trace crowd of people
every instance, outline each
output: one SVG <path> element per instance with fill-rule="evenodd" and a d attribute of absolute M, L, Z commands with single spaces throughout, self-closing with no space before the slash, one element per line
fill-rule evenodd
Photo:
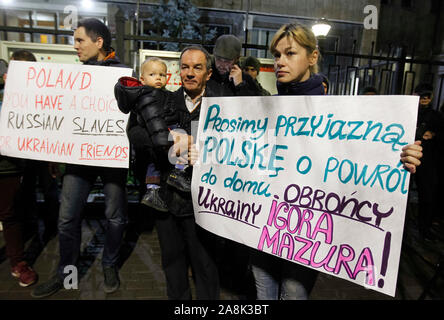
<path fill-rule="evenodd" d="M 120 110 L 129 115 L 127 134 L 135 156 L 135 176 L 144 185 L 140 198 L 141 205 L 156 209 L 156 225 L 161 252 L 162 267 L 165 275 L 168 299 L 192 299 L 189 281 L 189 266 L 192 270 L 197 299 L 215 300 L 220 297 L 221 257 L 218 253 L 229 247 L 240 282 L 251 269 L 253 275 L 258 299 L 308 299 L 318 272 L 249 248 L 227 239 L 223 239 L 203 229 L 195 223 L 191 192 L 191 173 L 198 156 L 190 123 L 199 119 L 202 97 L 247 96 L 261 96 L 270 95 L 257 80 L 261 64 L 254 56 L 241 59 L 241 41 L 231 34 L 218 37 L 212 56 L 201 46 L 189 46 L 183 49 L 179 59 L 181 86 L 176 92 L 165 90 L 167 66 L 160 58 L 150 58 L 142 64 L 139 77 L 121 77 L 113 90 Z M 55 171 L 56 164 L 0 157 L 0 214 L 6 246 L 6 253 L 11 265 L 11 274 L 18 279 L 21 286 L 30 286 L 37 282 L 37 271 L 25 261 L 21 210 L 17 203 L 22 188 L 29 189 L 35 188 L 35 176 L 44 187 L 48 214 L 45 238 L 49 238 L 58 232 L 60 257 L 57 271 L 51 278 L 40 282 L 31 293 L 34 298 L 48 297 L 64 288 L 65 267 L 78 264 L 81 240 L 82 212 L 97 176 L 101 178 L 105 200 L 106 234 L 102 260 L 105 292 L 112 293 L 119 289 L 120 283 L 117 261 L 128 218 L 127 199 L 127 169 L 66 164 L 60 196 L 57 192 L 55 180 L 61 174 Z M 274 57 L 278 95 L 326 95 L 328 80 L 318 72 L 319 52 L 316 39 L 311 30 L 301 24 L 286 24 L 279 29 L 272 39 L 270 49 Z M 411 173 L 415 173 L 418 188 L 425 191 L 420 196 L 424 212 L 421 228 L 426 236 L 431 222 L 436 180 L 432 184 L 430 179 L 437 176 L 434 149 L 442 140 L 442 124 L 430 105 L 432 91 L 428 86 L 415 90 L 420 97 L 418 140 L 422 141 L 404 147 L 400 159 Z M 111 46 L 111 35 L 107 27 L 97 19 L 89 18 L 80 22 L 74 33 L 74 47 L 82 64 L 109 67 L 125 67 L 117 58 Z M 173 165 L 169 162 L 171 150 L 177 159 Z M 32 57 L 22 58 L 13 55 L 12 59 L 33 61 Z M 57 212 L 57 217 L 49 216 L 49 212 Z M 58 220 L 57 229 L 51 222 Z M 422 188 L 424 182 L 430 189 Z"/>

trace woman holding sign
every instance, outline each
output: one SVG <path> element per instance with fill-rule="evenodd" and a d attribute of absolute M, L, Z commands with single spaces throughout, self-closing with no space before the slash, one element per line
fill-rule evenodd
<path fill-rule="evenodd" d="M 318 70 L 317 63 L 320 54 L 317 47 L 316 37 L 310 29 L 302 25 L 296 24 L 286 24 L 279 29 L 271 41 L 270 50 L 274 57 L 276 71 L 278 95 L 324 95 L 323 77 L 317 74 Z M 291 299 L 307 299 L 316 279 L 317 271 L 281 259 L 255 250 L 252 254 L 252 267 L 256 284 L 257 298 L 262 300 Z M 414 144 L 404 147 L 401 156 L 401 160 L 409 171 L 414 173 L 422 155 L 420 145 L 418 141 Z"/>

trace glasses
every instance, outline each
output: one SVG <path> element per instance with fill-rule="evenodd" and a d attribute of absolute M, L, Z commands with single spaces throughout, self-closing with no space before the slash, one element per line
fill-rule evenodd
<path fill-rule="evenodd" d="M 420 94 L 420 99 L 431 99 L 431 95 L 429 94 L 422 94 L 421 96 Z"/>

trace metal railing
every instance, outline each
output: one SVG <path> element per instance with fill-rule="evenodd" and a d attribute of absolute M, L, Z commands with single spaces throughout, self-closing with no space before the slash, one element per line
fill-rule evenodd
<path fill-rule="evenodd" d="M 375 55 L 373 42 L 370 54 L 362 54 L 356 53 L 356 41 L 354 41 L 351 52 L 339 52 L 336 45 L 336 51 L 327 51 L 321 52 L 324 58 L 331 57 L 334 62 L 324 66 L 321 70 L 330 81 L 329 94 L 341 95 L 356 94 L 361 89 L 367 86 L 375 87 L 380 94 L 412 94 L 416 83 L 421 82 L 435 82 L 435 109 L 439 107 L 443 99 L 444 75 L 433 72 L 434 68 L 444 66 L 444 61 L 433 60 L 433 57 L 424 58 L 416 57 L 413 47 L 409 55 L 406 49 L 389 45 L 385 55 Z M 122 57 L 129 47 L 125 45 L 125 41 L 134 41 L 133 51 L 137 52 L 141 43 L 146 42 L 155 43 L 158 50 L 161 43 L 175 42 L 183 46 L 194 44 L 198 44 L 209 47 L 214 46 L 214 40 L 208 41 L 203 38 L 197 39 L 167 38 L 133 34 L 125 34 L 119 30 L 124 30 L 125 17 L 116 17 L 116 28 L 117 32 L 113 37 L 116 42 L 117 54 Z M 3 41 L 8 32 L 27 33 L 31 35 L 31 41 L 34 41 L 34 34 L 44 34 L 55 35 L 55 42 L 58 43 L 58 36 L 72 36 L 72 31 L 57 28 L 58 22 L 58 16 L 54 15 L 55 28 L 34 28 L 32 21 L 32 13 L 29 14 L 30 27 L 0 26 L 0 32 L 4 33 Z M 268 51 L 268 46 L 243 43 L 244 54 L 247 49 L 252 49 Z M 427 67 L 427 72 L 418 72 L 416 66 Z"/>

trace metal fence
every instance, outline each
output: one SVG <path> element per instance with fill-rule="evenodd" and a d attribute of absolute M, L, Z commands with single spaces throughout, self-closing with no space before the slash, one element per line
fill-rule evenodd
<path fill-rule="evenodd" d="M 415 57 L 414 48 L 408 51 L 406 48 L 388 46 L 387 55 L 374 55 L 374 43 L 372 43 L 371 53 L 368 55 L 355 53 L 354 47 L 350 53 L 334 51 L 321 52 L 327 62 L 322 65 L 322 71 L 328 78 L 330 82 L 329 90 L 329 94 L 342 95 L 359 94 L 363 88 L 368 87 L 376 88 L 378 94 L 393 95 L 393 94 L 406 95 L 412 95 L 416 84 L 426 82 L 434 86 L 434 108 L 438 109 L 444 99 L 444 61 L 440 60 L 433 60 L 432 57 L 426 58 Z"/>
<path fill-rule="evenodd" d="M 414 49 L 410 50 L 401 47 L 389 46 L 385 49 L 386 55 L 374 55 L 374 42 L 369 55 L 356 53 L 356 42 L 354 42 L 351 52 L 322 51 L 321 72 L 325 74 L 329 80 L 329 94 L 338 95 L 345 95 L 360 94 L 365 87 L 374 87 L 380 95 L 412 95 L 416 85 L 421 82 L 426 82 L 434 85 L 434 108 L 438 109 L 444 101 L 444 60 L 434 60 L 430 57 L 426 59 L 415 56 Z M 164 42 L 179 42 L 184 46 L 192 44 L 200 44 L 206 47 L 213 47 L 214 43 L 195 40 L 158 38 L 146 36 L 124 35 L 122 40 L 147 41 L 159 43 Z M 245 53 L 247 49 L 255 49 L 259 51 L 265 51 L 269 50 L 268 46 L 244 43 L 242 46 Z"/>
<path fill-rule="evenodd" d="M 356 53 L 357 44 L 355 40 L 350 52 L 339 52 L 337 48 L 333 51 L 321 51 L 323 58 L 321 65 L 321 72 L 327 76 L 330 82 L 328 94 L 341 95 L 359 94 L 362 89 L 369 86 L 376 88 L 379 94 L 412 94 L 415 86 L 420 82 L 428 82 L 434 85 L 434 108 L 438 109 L 444 101 L 444 60 L 433 60 L 432 56 L 425 58 L 416 57 L 414 47 L 409 50 L 403 47 L 389 46 L 384 50 L 385 54 L 375 55 L 374 50 L 375 45 L 373 42 L 370 54 Z M 192 44 L 200 44 L 211 50 L 214 45 L 214 41 L 207 41 L 203 39 L 187 39 L 165 38 L 133 34 L 124 34 L 118 31 L 114 36 L 116 43 L 116 49 L 119 56 L 123 57 L 126 50 L 133 47 L 132 51 L 137 52 L 141 44 L 145 42 L 155 44 L 158 49 L 160 43 L 175 42 L 184 46 Z M 72 31 L 56 29 L 28 28 L 5 26 L 0 26 L 0 31 L 6 36 L 8 32 L 30 33 L 32 42 L 32 34 L 49 34 L 57 36 L 67 36 L 72 35 Z M 243 48 L 245 53 L 247 49 L 255 49 L 259 51 L 268 51 L 268 46 L 244 43 Z M 125 30 L 124 25 L 126 19 L 117 15 L 116 20 L 117 31 Z M 125 41 L 132 41 L 133 45 L 129 46 L 125 45 Z M 54 20 L 58 21 L 55 15 Z"/>

